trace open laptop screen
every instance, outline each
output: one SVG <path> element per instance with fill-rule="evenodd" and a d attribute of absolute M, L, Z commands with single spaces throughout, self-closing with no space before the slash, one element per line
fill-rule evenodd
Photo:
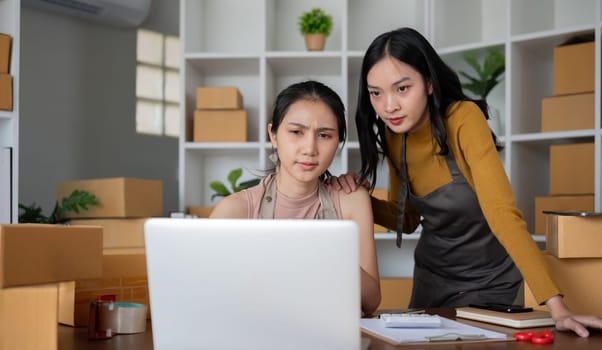
<path fill-rule="evenodd" d="M 360 326 L 359 235 L 357 226 L 353 221 L 329 220 L 179 219 L 149 219 L 145 226 L 146 251 L 154 348 L 159 350 L 194 349 L 360 349 Z"/>

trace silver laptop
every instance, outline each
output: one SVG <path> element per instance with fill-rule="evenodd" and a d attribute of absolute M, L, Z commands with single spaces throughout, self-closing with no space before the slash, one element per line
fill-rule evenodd
<path fill-rule="evenodd" d="M 154 350 L 205 349 L 236 349 L 345 350 L 360 349 L 360 318 L 359 235 L 357 226 L 353 221 L 329 220 L 179 219 L 158 218 L 146 220 L 145 237 Z"/>

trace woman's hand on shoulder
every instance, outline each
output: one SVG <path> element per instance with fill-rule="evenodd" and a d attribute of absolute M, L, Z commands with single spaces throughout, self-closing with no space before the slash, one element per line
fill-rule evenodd
<path fill-rule="evenodd" d="M 546 300 L 546 304 L 555 322 L 556 329 L 560 331 L 572 331 L 582 337 L 588 337 L 589 333 L 588 328 L 595 329 L 602 329 L 602 318 L 594 315 L 582 315 L 574 314 L 566 305 L 562 297 L 558 295 Z"/>
<path fill-rule="evenodd" d="M 327 179 L 326 183 L 330 184 L 335 189 L 339 191 L 342 190 L 346 193 L 350 193 L 356 191 L 360 187 L 369 188 L 369 182 L 366 180 L 359 184 L 360 179 L 358 174 L 354 172 L 350 172 L 337 176 L 333 176 Z"/>

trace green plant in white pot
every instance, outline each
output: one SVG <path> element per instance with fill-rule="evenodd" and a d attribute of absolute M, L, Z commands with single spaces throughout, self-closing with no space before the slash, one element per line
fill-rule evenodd
<path fill-rule="evenodd" d="M 305 36 L 305 40 L 306 48 L 311 51 L 322 50 L 324 49 L 326 38 L 330 35 L 333 25 L 333 21 L 332 16 L 328 15 L 324 10 L 318 7 L 314 7 L 310 11 L 304 12 L 299 18 L 298 25 L 301 34 Z"/>

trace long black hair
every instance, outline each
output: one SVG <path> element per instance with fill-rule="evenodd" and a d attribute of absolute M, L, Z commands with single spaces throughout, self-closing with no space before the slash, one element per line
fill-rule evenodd
<path fill-rule="evenodd" d="M 440 57 L 432 46 L 418 31 L 407 27 L 380 34 L 369 46 L 364 56 L 361 69 L 356 116 L 356 121 L 361 157 L 361 167 L 360 176 L 362 180 L 369 179 L 372 188 L 376 182 L 378 166 L 381 156 L 388 158 L 394 166 L 399 175 L 400 170 L 396 165 L 396 159 L 392 159 L 389 153 L 385 136 L 385 124 L 380 118 L 376 118 L 376 113 L 370 101 L 370 97 L 367 86 L 367 75 L 371 68 L 378 62 L 387 57 L 392 57 L 409 65 L 421 74 L 425 84 L 430 82 L 432 86 L 432 93 L 428 97 L 427 105 L 432 126 L 432 134 L 440 149 L 439 155 L 447 155 L 449 151 L 444 120 L 448 108 L 453 102 L 465 100 L 475 102 L 488 120 L 489 118 L 487 105 L 485 100 L 473 100 L 464 94 L 458 75 Z M 498 138 L 492 133 L 496 146 Z"/>

